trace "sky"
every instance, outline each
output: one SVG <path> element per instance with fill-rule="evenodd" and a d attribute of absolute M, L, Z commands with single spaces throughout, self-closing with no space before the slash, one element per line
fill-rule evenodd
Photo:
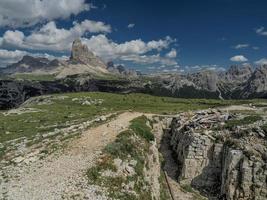
<path fill-rule="evenodd" d="M 87 47 L 106 62 L 113 61 L 117 64 L 123 64 L 130 68 L 136 69 L 143 72 L 172 71 L 194 71 L 205 68 L 220 70 L 227 68 L 231 65 L 240 65 L 249 63 L 253 65 L 267 64 L 267 0 L 166 0 L 162 1 L 148 0 L 0 0 L 0 67 L 19 61 L 24 55 L 41 56 L 51 59 L 66 59 L 70 54 L 72 41 L 79 37 Z"/>

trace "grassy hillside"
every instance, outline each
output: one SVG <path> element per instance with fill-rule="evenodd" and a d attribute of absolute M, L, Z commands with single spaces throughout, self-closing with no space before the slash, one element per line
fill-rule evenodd
<path fill-rule="evenodd" d="M 248 103 L 248 101 L 227 101 L 215 100 L 193 99 L 182 99 L 163 97 L 158 97 L 142 94 L 129 94 L 125 95 L 117 94 L 92 92 L 94 93 L 77 93 L 59 94 L 34 98 L 27 101 L 21 108 L 5 112 L 0 112 L 0 143 L 19 138 L 24 136 L 28 138 L 34 137 L 38 133 L 46 133 L 60 128 L 67 127 L 74 124 L 78 124 L 104 114 L 127 110 L 150 113 L 159 113 L 163 114 L 170 113 L 175 113 L 190 110 L 202 109 L 237 104 Z"/>

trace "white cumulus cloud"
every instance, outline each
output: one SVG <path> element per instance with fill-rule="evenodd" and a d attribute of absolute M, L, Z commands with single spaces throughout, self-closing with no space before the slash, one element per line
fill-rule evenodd
<path fill-rule="evenodd" d="M 85 2 L 85 0 L 26 0 L 0 0 L 0 26 L 19 27 L 28 27 L 37 24 L 37 23 L 49 21 L 57 19 L 66 19 L 72 15 L 76 15 L 83 11 L 88 10 L 94 6 Z"/>
<path fill-rule="evenodd" d="M 158 40 L 154 40 L 147 42 L 145 42 L 140 39 L 135 40 L 127 41 L 123 43 L 117 43 L 107 38 L 106 35 L 100 34 L 87 39 L 88 38 L 83 38 L 83 42 L 87 45 L 90 50 L 100 57 L 106 60 L 112 60 L 117 59 L 125 61 L 131 61 L 137 63 L 146 64 L 159 63 L 169 65 L 175 65 L 178 63 L 172 58 L 161 57 L 159 53 L 152 55 L 144 55 L 152 51 L 156 51 L 160 52 L 161 50 L 169 48 L 170 44 L 176 41 L 169 37 L 162 39 Z"/>
<path fill-rule="evenodd" d="M 74 39 L 81 37 L 88 32 L 91 33 L 97 33 L 101 32 L 106 33 L 111 32 L 111 26 L 107 25 L 102 22 L 98 22 L 89 20 L 85 20 L 80 23 L 76 22 L 72 25 L 74 26 L 69 29 L 57 28 L 56 23 L 52 21 L 48 23 L 43 26 L 38 30 L 33 31 L 29 36 L 25 36 L 23 32 L 17 30 L 13 31 L 9 30 L 5 32 L 2 38 L 2 46 L 14 47 L 24 49 L 44 50 L 57 51 L 69 51 L 72 43 Z"/>
<path fill-rule="evenodd" d="M 165 55 L 167 56 L 165 57 L 172 58 L 176 58 L 177 54 L 177 51 L 174 49 L 173 49 Z"/>
<path fill-rule="evenodd" d="M 25 51 L 18 51 L 20 50 L 11 51 L 3 49 L 0 49 L 0 58 L 1 62 L 9 63 L 20 60 L 23 56 L 27 54 L 27 52 Z"/>
<path fill-rule="evenodd" d="M 245 62 L 249 60 L 245 57 L 246 56 L 241 55 L 237 55 L 230 58 L 230 60 L 234 62 Z"/>
<path fill-rule="evenodd" d="M 255 62 L 255 64 L 260 65 L 267 65 L 267 58 L 263 58 Z"/>

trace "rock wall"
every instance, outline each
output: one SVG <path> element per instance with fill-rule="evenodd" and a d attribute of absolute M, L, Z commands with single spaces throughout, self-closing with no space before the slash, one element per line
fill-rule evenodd
<path fill-rule="evenodd" d="M 177 128 L 174 120 L 171 129 L 172 132 L 171 145 L 173 149 L 177 156 L 177 160 L 181 167 L 179 177 L 179 181 L 183 184 L 188 184 L 200 189 L 204 190 L 208 192 L 214 192 L 218 191 L 218 184 L 220 181 L 221 167 L 220 163 L 221 159 L 222 144 L 213 144 L 212 140 L 206 135 L 198 133 L 194 133 L 193 131 L 189 131 L 182 129 Z"/>
<path fill-rule="evenodd" d="M 226 199 L 232 200 L 239 199 L 253 199 L 262 200 L 267 199 L 267 170 L 266 161 L 265 163 L 261 160 L 251 160 L 240 150 L 233 149 L 225 146 L 223 153 L 222 166 L 222 171 L 221 192 L 222 196 Z"/>
<path fill-rule="evenodd" d="M 173 119 L 171 126 L 171 145 L 178 161 L 180 170 L 179 177 L 180 184 L 186 185 L 190 185 L 204 193 L 208 196 L 216 199 L 235 200 L 239 199 L 246 200 L 262 200 L 267 199 L 267 162 L 261 157 L 250 155 L 242 148 L 235 147 L 225 140 L 219 141 L 214 138 L 213 130 L 206 127 L 199 128 L 201 124 L 196 124 L 195 122 L 178 117 L 178 118 Z M 259 146 L 267 143 L 258 143 Z M 208 114 L 203 116 L 209 118 Z M 242 140 L 240 140 L 240 144 L 242 144 Z M 220 132 L 226 134 L 226 132 Z"/>

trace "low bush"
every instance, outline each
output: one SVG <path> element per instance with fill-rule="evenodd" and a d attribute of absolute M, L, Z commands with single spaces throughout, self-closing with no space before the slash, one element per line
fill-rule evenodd
<path fill-rule="evenodd" d="M 145 139 L 149 142 L 149 141 L 153 141 L 154 140 L 154 136 L 151 132 L 151 128 L 146 124 L 148 121 L 148 119 L 144 116 L 140 116 L 142 117 L 139 117 L 131 121 L 131 123 L 130 128 L 139 136 Z"/>

